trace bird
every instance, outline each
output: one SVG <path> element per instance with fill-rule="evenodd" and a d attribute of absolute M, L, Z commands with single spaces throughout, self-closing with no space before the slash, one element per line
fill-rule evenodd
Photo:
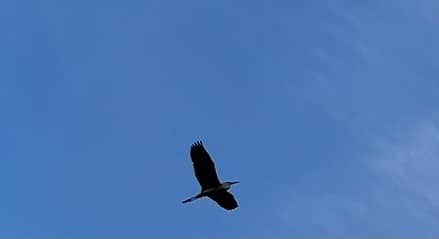
<path fill-rule="evenodd" d="M 191 202 L 204 197 L 208 197 L 217 203 L 218 205 L 227 210 L 232 210 L 238 207 L 238 204 L 233 195 L 228 191 L 233 184 L 240 183 L 237 181 L 228 181 L 221 183 L 217 175 L 214 162 L 207 151 L 204 147 L 202 141 L 196 141 L 191 145 L 190 150 L 190 155 L 193 165 L 195 175 L 201 187 L 201 192 L 194 196 L 181 202 L 186 203 Z"/>

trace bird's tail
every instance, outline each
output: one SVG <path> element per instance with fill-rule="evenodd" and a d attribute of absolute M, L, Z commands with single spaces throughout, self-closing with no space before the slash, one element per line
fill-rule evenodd
<path fill-rule="evenodd" d="M 197 195 L 192 197 L 181 202 L 183 203 L 187 203 L 195 200 L 202 197 L 202 195 L 200 194 Z"/>

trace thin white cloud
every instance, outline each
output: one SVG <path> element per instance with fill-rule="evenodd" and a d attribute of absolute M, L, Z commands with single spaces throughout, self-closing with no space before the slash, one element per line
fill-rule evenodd
<path fill-rule="evenodd" d="M 438 33 L 431 23 L 438 22 L 439 18 L 429 10 L 438 9 L 439 5 L 437 1 L 423 0 L 419 2 L 404 0 L 385 2 L 351 3 L 344 6 L 335 3 L 329 10 L 341 18 L 334 24 L 327 24 L 325 39 L 335 39 L 331 48 L 324 44 L 310 50 L 316 62 L 304 75 L 307 81 L 294 91 L 295 84 L 290 88 L 295 98 L 304 105 L 318 106 L 331 117 L 353 132 L 359 144 L 367 145 L 361 156 L 350 160 L 357 167 L 349 167 L 350 172 L 345 173 L 347 169 L 341 168 L 334 172 L 352 175 L 348 180 L 338 180 L 333 188 L 312 193 L 304 190 L 296 190 L 290 195 L 288 203 L 289 207 L 284 213 L 285 220 L 296 236 L 367 236 L 424 237 L 439 236 L 439 192 L 437 184 L 439 175 L 439 118 L 430 113 L 438 108 L 437 67 L 437 55 L 431 54 L 437 47 L 433 44 L 425 46 Z M 308 180 L 315 183 L 325 179 L 322 178 Z"/>
<path fill-rule="evenodd" d="M 373 160 L 367 161 L 370 169 L 387 180 L 392 181 L 405 191 L 418 195 L 426 199 L 432 207 L 439 207 L 439 191 L 437 185 L 437 181 L 439 181 L 439 128 L 437 124 L 431 123 L 422 123 L 410 131 L 399 135 L 393 139 L 381 140 L 376 144 L 377 152 Z"/>
<path fill-rule="evenodd" d="M 335 18 L 328 18 L 327 22 L 318 23 L 315 31 L 328 41 L 309 49 L 309 54 L 313 57 L 315 64 L 310 64 L 309 69 L 304 75 L 304 83 L 299 87 L 293 83 L 289 88 L 294 101 L 318 107 L 328 115 L 349 127 L 360 137 L 378 134 L 387 129 L 387 125 L 404 118 L 416 117 L 429 112 L 433 102 L 438 100 L 436 75 L 438 66 L 438 56 L 430 53 L 437 50 L 436 44 L 431 43 L 434 38 L 438 29 L 425 21 L 426 11 L 421 9 L 435 9 L 439 7 L 438 1 L 421 0 L 420 2 L 404 1 L 400 3 L 395 1 L 375 3 L 350 3 L 342 6 L 336 2 L 327 5 L 329 11 Z"/>
<path fill-rule="evenodd" d="M 285 214 L 285 218 L 291 226 L 296 228 L 291 231 L 296 234 L 306 236 L 398 236 L 439 236 L 439 191 L 436 186 L 439 179 L 439 123 L 432 121 L 415 124 L 415 126 L 401 129 L 392 135 L 375 140 L 370 149 L 359 161 L 357 172 L 352 172 L 353 180 L 347 183 L 356 185 L 357 190 L 342 192 L 329 192 L 321 194 L 301 192 L 294 192 L 290 197 L 289 207 Z M 359 179 L 355 177 L 357 173 L 370 175 L 365 179 Z"/>

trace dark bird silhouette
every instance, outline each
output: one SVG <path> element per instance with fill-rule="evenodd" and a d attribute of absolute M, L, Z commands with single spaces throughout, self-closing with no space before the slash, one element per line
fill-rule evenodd
<path fill-rule="evenodd" d="M 233 184 L 240 183 L 235 181 L 233 182 L 227 182 L 221 183 L 217 175 L 214 163 L 210 156 L 204 147 L 201 141 L 198 141 L 191 145 L 190 151 L 191 161 L 192 159 L 195 175 L 201 187 L 201 192 L 195 196 L 183 201 L 183 203 L 190 202 L 203 197 L 208 197 L 213 200 L 219 205 L 223 208 L 227 210 L 231 210 L 237 208 L 238 204 L 232 194 L 228 191 Z"/>

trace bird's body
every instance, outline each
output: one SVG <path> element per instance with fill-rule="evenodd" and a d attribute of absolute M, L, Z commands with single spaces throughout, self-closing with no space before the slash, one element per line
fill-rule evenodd
<path fill-rule="evenodd" d="M 232 185 L 239 182 L 227 182 L 221 183 L 217 175 L 214 163 L 200 141 L 198 141 L 191 146 L 190 154 L 194 169 L 196 177 L 200 184 L 201 188 L 201 192 L 195 196 L 183 201 L 183 203 L 190 202 L 203 197 L 208 197 L 215 201 L 222 207 L 228 210 L 236 209 L 238 205 L 232 194 L 228 191 Z"/>

